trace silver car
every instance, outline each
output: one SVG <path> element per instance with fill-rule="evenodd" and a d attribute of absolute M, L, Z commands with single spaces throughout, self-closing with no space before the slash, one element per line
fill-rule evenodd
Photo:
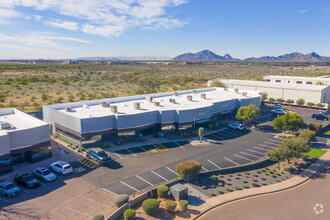
<path fill-rule="evenodd" d="M 36 168 L 33 170 L 33 174 L 36 178 L 41 180 L 45 182 L 49 182 L 52 181 L 56 179 L 56 175 L 49 170 L 45 168 Z"/>
<path fill-rule="evenodd" d="M 6 196 L 7 197 L 15 197 L 20 194 L 20 188 L 14 185 L 13 183 L 9 182 L 5 182 L 0 184 L 0 194 L 2 194 Z"/>

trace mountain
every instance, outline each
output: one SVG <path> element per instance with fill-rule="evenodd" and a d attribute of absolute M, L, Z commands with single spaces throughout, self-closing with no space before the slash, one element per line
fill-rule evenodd
<path fill-rule="evenodd" d="M 173 58 L 172 61 L 238 61 L 238 59 L 234 59 L 228 54 L 223 55 L 225 56 L 221 56 L 216 54 L 211 51 L 208 50 L 204 50 L 196 53 L 188 53 L 182 54 Z"/>
<path fill-rule="evenodd" d="M 275 57 L 273 56 L 265 56 L 257 58 L 254 57 L 248 58 L 242 61 L 249 62 L 330 62 L 330 57 L 321 56 L 314 52 L 308 54 L 304 54 L 296 52 L 288 54 L 287 54 Z"/>

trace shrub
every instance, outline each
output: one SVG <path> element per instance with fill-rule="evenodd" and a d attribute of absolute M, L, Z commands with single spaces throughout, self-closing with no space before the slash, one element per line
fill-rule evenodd
<path fill-rule="evenodd" d="M 258 176 L 256 174 L 252 174 L 253 178 L 254 177 Z"/>
<path fill-rule="evenodd" d="M 302 130 L 299 135 L 298 137 L 301 138 L 308 143 L 315 138 L 316 134 L 316 132 L 315 131 L 307 130 Z"/>
<path fill-rule="evenodd" d="M 279 102 L 284 102 L 285 100 L 281 98 L 277 98 L 276 101 Z"/>
<path fill-rule="evenodd" d="M 261 176 L 261 180 L 266 180 L 266 178 L 262 177 Z"/>
<path fill-rule="evenodd" d="M 187 161 L 177 165 L 176 167 L 176 171 L 184 181 L 187 181 L 188 177 L 196 176 L 200 173 L 202 165 L 199 163 L 193 160 L 191 161 Z"/>
<path fill-rule="evenodd" d="M 215 193 L 212 192 L 209 194 L 211 197 L 215 196 Z"/>
<path fill-rule="evenodd" d="M 249 188 L 248 185 L 244 185 L 241 187 L 245 189 Z"/>
<path fill-rule="evenodd" d="M 155 199 L 147 199 L 142 203 L 142 207 L 144 211 L 147 215 L 152 215 L 157 213 L 159 209 L 159 201 Z"/>
<path fill-rule="evenodd" d="M 202 186 L 201 188 L 205 190 L 206 188 L 206 186 Z"/>
<path fill-rule="evenodd" d="M 177 203 L 173 201 L 166 201 L 165 205 L 168 210 L 168 211 L 173 212 L 175 209 L 177 205 Z"/>
<path fill-rule="evenodd" d="M 237 186 L 235 188 L 236 190 L 240 190 L 241 188 Z"/>
<path fill-rule="evenodd" d="M 121 195 L 117 195 L 114 199 L 114 202 L 115 204 L 118 208 L 122 206 L 123 205 L 128 202 L 129 198 L 129 196 L 125 194 L 119 194 Z"/>
<path fill-rule="evenodd" d="M 136 213 L 134 209 L 128 209 L 124 211 L 124 220 L 134 220 L 136 215 Z"/>
<path fill-rule="evenodd" d="M 298 99 L 296 102 L 297 105 L 304 105 L 305 104 L 305 100 L 303 99 Z"/>
<path fill-rule="evenodd" d="M 219 193 L 217 194 L 221 194 L 224 193 L 220 190 L 216 191 Z"/>
<path fill-rule="evenodd" d="M 221 187 L 224 185 L 222 183 L 218 183 L 218 186 Z"/>
<path fill-rule="evenodd" d="M 321 103 L 316 104 L 317 107 L 323 108 L 325 105 Z"/>
<path fill-rule="evenodd" d="M 286 102 L 286 103 L 291 104 L 295 103 L 293 102 L 295 101 L 291 99 L 287 99 Z"/>
<path fill-rule="evenodd" d="M 272 174 L 271 177 L 276 178 L 276 175 Z"/>
<path fill-rule="evenodd" d="M 242 183 L 247 183 L 247 181 L 245 180 L 243 180 Z"/>
<path fill-rule="evenodd" d="M 225 190 L 228 192 L 231 191 L 231 190 L 228 186 Z"/>
<path fill-rule="evenodd" d="M 169 191 L 169 187 L 167 186 L 159 186 L 157 189 L 157 193 L 160 198 L 167 198 L 168 196 Z"/>
<path fill-rule="evenodd" d="M 230 177 L 232 177 L 232 174 L 227 175 Z"/>
<path fill-rule="evenodd" d="M 250 184 L 254 187 L 257 187 L 259 185 L 257 183 L 253 182 Z"/>
<path fill-rule="evenodd" d="M 316 132 L 316 134 L 319 134 L 322 129 L 323 125 L 321 123 L 311 122 L 309 128 L 311 130 Z"/>
<path fill-rule="evenodd" d="M 104 216 L 101 214 L 96 214 L 98 215 L 94 215 L 92 219 L 95 220 L 104 220 Z"/>
<path fill-rule="evenodd" d="M 231 181 L 231 179 L 229 178 L 227 178 L 227 181 Z"/>
<path fill-rule="evenodd" d="M 188 201 L 186 200 L 180 200 L 179 202 L 180 208 L 181 206 L 182 211 L 186 211 L 188 208 Z"/>
<path fill-rule="evenodd" d="M 310 106 L 314 106 L 316 104 L 312 102 L 307 102 L 307 105 Z"/>

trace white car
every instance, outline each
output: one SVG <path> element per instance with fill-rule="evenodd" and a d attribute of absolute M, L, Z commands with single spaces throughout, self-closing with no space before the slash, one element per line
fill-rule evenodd
<path fill-rule="evenodd" d="M 276 104 L 272 106 L 272 109 L 283 109 L 283 108 L 280 104 Z"/>
<path fill-rule="evenodd" d="M 15 197 L 20 194 L 20 188 L 14 185 L 13 183 L 9 182 L 5 182 L 0 184 L 0 194 L 2 194 L 6 196 L 7 197 Z"/>
<path fill-rule="evenodd" d="M 241 131 L 244 130 L 244 126 L 242 124 L 236 123 L 231 123 L 233 124 L 228 124 L 227 126 L 232 129 L 241 130 Z"/>
<path fill-rule="evenodd" d="M 55 162 L 51 164 L 50 165 L 51 169 L 55 172 L 61 175 L 65 175 L 70 173 L 74 171 L 73 170 L 72 166 L 68 163 L 64 161 L 59 161 Z"/>
<path fill-rule="evenodd" d="M 37 178 L 43 181 L 48 182 L 52 181 L 56 179 L 56 175 L 49 170 L 45 168 L 35 168 L 33 171 L 33 175 Z"/>
<path fill-rule="evenodd" d="M 282 115 L 286 114 L 287 112 L 282 109 L 275 109 L 270 111 L 275 114 Z"/>

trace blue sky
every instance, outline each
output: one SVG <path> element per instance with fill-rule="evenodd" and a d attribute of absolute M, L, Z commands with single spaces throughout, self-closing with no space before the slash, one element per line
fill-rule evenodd
<path fill-rule="evenodd" d="M 196 52 L 207 49 L 221 55 L 228 53 L 232 56 L 238 58 L 257 57 L 267 55 L 278 55 L 294 52 L 308 53 L 314 51 L 321 55 L 330 56 L 330 0 L 324 0 L 50 0 L 0 0 L 0 59 L 33 59 L 42 58 L 46 59 L 73 58 L 92 56 L 143 56 L 172 57 L 187 52 Z"/>

